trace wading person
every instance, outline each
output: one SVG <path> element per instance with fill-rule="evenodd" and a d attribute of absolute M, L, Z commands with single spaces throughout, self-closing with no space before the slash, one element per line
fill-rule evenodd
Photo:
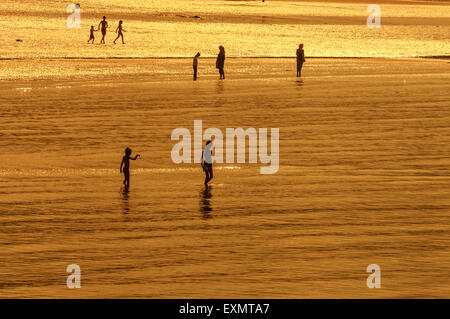
<path fill-rule="evenodd" d="M 220 46 L 219 49 L 220 51 L 217 58 L 216 63 L 216 67 L 219 71 L 221 81 L 223 79 L 225 79 L 224 67 L 225 59 L 225 50 L 223 46 Z"/>
<path fill-rule="evenodd" d="M 305 61 L 305 56 L 303 48 L 303 44 L 300 44 L 298 49 L 297 50 L 296 54 L 297 58 L 297 77 L 301 77 L 301 72 L 303 64 Z"/>
<path fill-rule="evenodd" d="M 125 150 L 125 154 L 122 160 L 120 167 L 120 173 L 124 172 L 123 173 L 124 175 L 124 179 L 123 184 L 128 188 L 130 184 L 130 170 L 129 172 L 130 166 L 130 159 L 132 160 L 136 160 L 141 155 L 137 154 L 133 159 L 131 156 L 132 150 L 127 147 Z"/>
<path fill-rule="evenodd" d="M 200 53 L 198 52 L 195 56 L 193 60 L 193 72 L 194 72 L 193 76 L 193 80 L 196 81 L 197 79 L 198 62 L 198 58 L 200 57 Z"/>
<path fill-rule="evenodd" d="M 105 43 L 105 39 L 106 33 L 108 26 L 108 22 L 106 20 L 106 16 L 103 16 L 103 20 L 99 22 L 98 30 L 101 30 L 102 35 L 102 39 L 101 39 L 100 43 Z"/>
<path fill-rule="evenodd" d="M 117 26 L 116 33 L 118 34 L 115 40 L 114 39 L 114 44 L 116 44 L 117 38 L 118 40 L 120 36 L 122 39 L 122 43 L 125 44 L 124 41 L 124 39 L 123 32 L 127 32 L 125 31 L 127 30 L 123 29 L 123 22 L 121 19 L 119 22 L 118 28 Z"/>
<path fill-rule="evenodd" d="M 210 140 L 206 142 L 206 145 L 203 151 L 201 161 L 201 165 L 205 174 L 205 179 L 204 183 L 206 187 L 207 186 L 209 181 L 211 181 L 213 177 L 212 158 L 212 148 L 213 144 Z"/>

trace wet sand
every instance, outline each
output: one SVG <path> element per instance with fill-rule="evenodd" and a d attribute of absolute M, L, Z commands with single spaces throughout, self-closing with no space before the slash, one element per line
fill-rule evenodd
<path fill-rule="evenodd" d="M 219 44 L 224 46 L 228 57 L 291 57 L 300 43 L 304 43 L 306 55 L 316 57 L 352 57 L 403 58 L 430 56 L 448 56 L 450 51 L 449 32 L 450 2 L 434 2 L 383 1 L 377 2 L 381 7 L 381 28 L 367 28 L 368 3 L 358 1 L 347 3 L 323 1 L 243 1 L 197 0 L 188 1 L 178 0 L 166 1 L 160 0 L 133 2 L 122 0 L 103 0 L 100 5 L 98 0 L 84 0 L 81 10 L 81 28 L 68 28 L 66 7 L 57 2 L 44 5 L 28 0 L 5 0 L 0 3 L 0 26 L 4 31 L 4 45 L 0 47 L 0 59 L 56 59 L 72 57 L 77 58 L 157 58 L 194 56 L 199 50 L 203 57 L 216 57 Z M 91 25 L 97 27 L 104 14 L 111 26 L 107 33 L 105 45 L 100 45 L 101 33 L 95 32 L 95 45 L 87 44 Z M 125 44 L 113 45 L 118 20 L 124 20 Z"/>
<path fill-rule="evenodd" d="M 187 22 L 203 24 L 208 23 L 231 24 L 281 25 L 365 25 L 368 14 L 365 9 L 374 1 L 354 1 L 350 2 L 328 1 L 301 1 L 293 0 L 292 12 L 275 12 L 267 11 L 264 6 L 273 6 L 269 2 L 263 5 L 257 2 L 232 2 L 224 4 L 231 10 L 216 12 L 199 7 L 194 11 L 175 11 L 177 10 L 150 12 L 108 12 L 108 17 L 112 20 L 123 19 L 135 25 L 135 21 L 181 23 Z M 448 26 L 448 12 L 450 12 L 450 2 L 412 1 L 377 1 L 378 5 L 383 6 L 382 19 L 382 24 L 391 26 L 420 25 Z M 51 19 L 62 17 L 62 12 L 56 12 L 49 10 L 44 12 L 36 11 L 31 11 L 28 16 L 39 18 L 45 17 Z M 89 10 L 83 10 L 83 18 L 97 21 L 100 15 L 89 7 Z M 421 6 L 423 14 L 423 8 L 430 8 L 429 16 L 414 15 L 415 11 L 408 7 Z M 261 8 L 260 12 L 255 14 L 254 12 L 243 13 L 237 9 L 247 8 Z M 334 5 L 337 13 L 334 17 L 323 12 L 325 8 L 329 10 Z M 15 10 L 6 9 L 2 11 L 2 15 L 15 15 Z M 393 10 L 392 6 L 400 6 L 404 8 L 404 12 Z M 280 3 L 290 2 L 284 0 Z M 232 11 L 234 6 L 237 11 Z"/>
<path fill-rule="evenodd" d="M 447 298 L 450 293 L 450 286 L 446 280 L 450 268 L 449 211 L 450 64 L 443 60 L 331 59 L 307 59 L 302 82 L 295 79 L 295 59 L 228 59 L 226 68 L 227 81 L 218 81 L 213 59 L 200 60 L 199 82 L 191 81 L 191 59 L 113 59 L 109 60 L 40 60 L 25 65 L 18 61 L 2 61 L 1 76 L 5 79 L 12 68 L 22 68 L 21 76 L 2 82 L 0 89 L 0 154 L 2 161 L 0 174 L 0 297 L 61 298 L 119 297 L 124 298 L 370 298 L 391 297 L 414 298 Z M 217 164 L 210 192 L 202 187 L 203 175 L 198 164 L 175 165 L 170 158 L 172 130 L 180 126 L 192 130 L 195 119 L 203 119 L 203 127 L 280 128 L 280 171 L 275 175 L 259 175 L 260 164 Z M 132 186 L 128 193 L 121 188 L 120 161 L 126 146 L 141 154 L 143 159 L 132 163 Z M 66 289 L 66 266 L 73 263 L 81 265 L 82 289 Z M 368 289 L 366 267 L 373 263 L 381 265 L 382 289 Z M 39 63 L 48 72 L 36 72 L 33 63 Z"/>

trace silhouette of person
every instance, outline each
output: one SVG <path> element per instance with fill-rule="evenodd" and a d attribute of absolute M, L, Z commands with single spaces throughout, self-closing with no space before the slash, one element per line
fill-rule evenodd
<path fill-rule="evenodd" d="M 297 58 L 297 77 L 301 77 L 301 72 L 303 64 L 305 61 L 305 56 L 303 48 L 303 44 L 300 44 L 298 49 L 297 50 L 296 54 Z"/>
<path fill-rule="evenodd" d="M 105 39 L 106 31 L 108 27 L 108 22 L 106 20 L 106 16 L 103 16 L 103 20 L 99 22 L 98 29 L 101 29 L 102 37 L 100 43 L 105 43 Z"/>
<path fill-rule="evenodd" d="M 126 32 L 125 28 L 124 30 L 122 25 L 123 23 L 122 19 L 121 21 L 120 19 L 119 24 L 116 30 L 116 33 L 118 33 L 117 37 L 114 41 L 114 44 L 116 44 L 116 40 L 120 37 L 122 38 L 122 43 L 125 44 L 124 41 L 124 40 L 123 32 Z"/>
<path fill-rule="evenodd" d="M 94 26 L 91 26 L 90 33 L 90 37 L 88 41 L 89 44 L 92 39 L 92 44 L 94 44 L 95 38 L 94 33 L 96 30 L 95 31 Z"/>
<path fill-rule="evenodd" d="M 198 62 L 198 58 L 200 57 L 200 52 L 198 52 L 195 56 L 193 60 L 193 69 L 194 71 L 193 78 L 195 82 L 197 79 Z"/>
<path fill-rule="evenodd" d="M 209 181 L 211 181 L 213 177 L 212 158 L 212 149 L 213 145 L 211 141 L 210 140 L 206 142 L 206 145 L 203 151 L 201 159 L 201 165 L 205 174 L 205 179 L 204 183 L 206 187 L 207 186 Z"/>
<path fill-rule="evenodd" d="M 224 67 L 225 59 L 225 50 L 223 46 L 220 46 L 219 49 L 220 51 L 217 58 L 216 63 L 216 68 L 219 69 L 220 79 L 225 79 Z"/>
<path fill-rule="evenodd" d="M 120 167 L 120 173 L 124 172 L 123 173 L 124 175 L 124 179 L 123 183 L 127 189 L 130 185 L 130 173 L 129 168 L 130 170 L 130 164 L 129 160 L 136 160 L 141 155 L 137 154 L 133 159 L 131 156 L 132 150 L 127 147 L 125 150 L 125 155 L 122 160 Z"/>

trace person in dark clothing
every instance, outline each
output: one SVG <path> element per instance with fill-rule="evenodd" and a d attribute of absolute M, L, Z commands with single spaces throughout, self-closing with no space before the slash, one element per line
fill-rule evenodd
<path fill-rule="evenodd" d="M 220 46 L 219 49 L 220 51 L 217 58 L 216 63 L 216 68 L 219 69 L 220 79 L 225 79 L 224 67 L 225 59 L 225 50 L 223 46 Z"/>
<path fill-rule="evenodd" d="M 94 32 L 96 32 L 96 29 L 95 31 L 94 26 L 91 26 L 90 33 L 90 37 L 88 41 L 89 44 L 92 39 L 92 44 L 94 43 L 95 39 Z"/>
<path fill-rule="evenodd" d="M 100 43 L 105 43 L 105 37 L 108 26 L 108 24 L 106 20 L 106 16 L 103 16 L 103 20 L 99 23 L 98 29 L 101 29 L 102 37 Z"/>
<path fill-rule="evenodd" d="M 296 54 L 297 58 L 297 77 L 301 77 L 301 72 L 303 64 L 305 61 L 305 56 L 303 48 L 303 44 L 300 44 L 298 49 L 297 50 Z"/>
<path fill-rule="evenodd" d="M 136 160 L 136 159 L 141 156 L 138 154 L 134 157 L 135 158 L 131 157 L 132 150 L 127 147 L 125 150 L 125 155 L 122 160 L 120 167 L 120 173 L 124 172 L 123 173 L 124 175 L 124 179 L 123 184 L 128 188 L 130 184 L 130 160 Z"/>
<path fill-rule="evenodd" d="M 117 26 L 116 33 L 118 34 L 116 40 L 115 38 L 114 43 L 115 45 L 118 38 L 119 39 L 120 36 L 122 39 L 122 43 L 125 44 L 124 41 L 124 39 L 123 32 L 127 32 L 126 31 L 123 27 L 123 22 L 121 19 L 119 22 L 118 28 Z"/>
<path fill-rule="evenodd" d="M 195 56 L 193 60 L 193 67 L 194 73 L 193 78 L 195 82 L 197 79 L 198 62 L 198 58 L 200 57 L 200 52 L 198 52 Z"/>
<path fill-rule="evenodd" d="M 212 161 L 213 163 L 212 154 L 212 149 L 213 145 L 211 141 L 210 140 L 206 142 L 206 145 L 203 151 L 201 159 L 201 165 L 205 174 L 205 179 L 204 183 L 207 187 L 209 180 L 210 182 L 213 178 L 213 174 Z"/>

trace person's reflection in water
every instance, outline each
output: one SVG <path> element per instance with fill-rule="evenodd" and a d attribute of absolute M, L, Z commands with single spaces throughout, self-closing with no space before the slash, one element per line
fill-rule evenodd
<path fill-rule="evenodd" d="M 210 201 L 212 197 L 211 191 L 212 187 L 213 186 L 209 186 L 205 185 L 205 186 L 200 193 L 201 197 L 200 202 L 200 212 L 201 212 L 203 216 L 201 217 L 204 219 L 208 219 L 212 218 L 211 213 L 213 209 L 212 209 Z"/>
<path fill-rule="evenodd" d="M 124 186 L 122 189 L 122 194 L 123 212 L 124 214 L 128 214 L 130 212 L 129 199 L 129 188 L 128 186 Z"/>
<path fill-rule="evenodd" d="M 222 81 L 218 81 L 217 83 L 216 90 L 216 94 L 222 94 L 224 91 L 224 85 Z"/>

